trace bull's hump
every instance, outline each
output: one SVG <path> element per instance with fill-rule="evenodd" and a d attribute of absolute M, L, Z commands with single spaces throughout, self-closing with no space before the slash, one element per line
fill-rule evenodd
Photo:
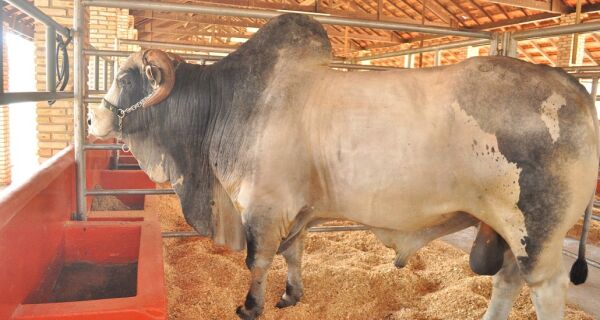
<path fill-rule="evenodd" d="M 325 62 L 330 59 L 331 51 L 331 46 L 327 34 L 322 25 L 312 18 L 306 15 L 292 13 L 284 14 L 272 19 L 266 24 L 250 39 L 229 56 L 234 59 L 245 58 L 257 59 L 257 54 L 263 57 L 273 56 L 283 54 L 295 59 L 310 60 L 316 60 L 320 62 Z"/>

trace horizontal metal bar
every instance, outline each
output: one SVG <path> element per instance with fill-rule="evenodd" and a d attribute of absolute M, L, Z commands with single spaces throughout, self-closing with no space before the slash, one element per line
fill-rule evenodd
<path fill-rule="evenodd" d="M 378 71 L 395 70 L 393 69 L 400 70 L 405 68 L 391 67 L 385 66 L 365 65 L 355 64 L 335 63 L 330 63 L 328 67 L 335 68 L 353 69 L 360 70 L 367 70 Z"/>
<path fill-rule="evenodd" d="M 568 73 L 572 76 L 579 79 L 589 79 L 600 78 L 600 72 L 577 72 L 575 73 Z"/>
<path fill-rule="evenodd" d="M 589 22 L 591 23 L 586 23 L 566 25 L 537 29 L 521 31 L 514 32 L 512 36 L 514 40 L 520 40 L 529 39 L 550 37 L 562 35 L 566 34 L 579 33 L 584 33 L 598 31 L 600 30 L 600 22 Z"/>
<path fill-rule="evenodd" d="M 56 32 L 66 37 L 70 37 L 70 30 L 57 22 L 38 8 L 31 3 L 25 0 L 5 0 L 13 6 L 47 26 L 55 28 Z"/>
<path fill-rule="evenodd" d="M 111 189 L 107 190 L 86 190 L 86 196 L 103 196 L 124 195 L 162 195 L 175 194 L 175 191 L 172 189 Z"/>
<path fill-rule="evenodd" d="M 122 144 L 85 144 L 84 146 L 84 150 L 122 150 L 122 149 L 124 145 Z"/>
<path fill-rule="evenodd" d="M 321 226 L 311 227 L 307 229 L 310 232 L 330 232 L 349 231 L 363 231 L 370 230 L 370 227 L 369 227 L 362 225 L 349 225 L 345 226 Z"/>
<path fill-rule="evenodd" d="M 348 226 L 322 226 L 312 227 L 307 229 L 308 232 L 313 232 L 317 233 L 324 232 L 330 232 L 353 231 L 367 231 L 371 229 L 367 226 L 361 225 L 350 225 Z M 200 235 L 195 231 L 173 231 L 169 232 L 163 232 L 162 235 L 163 238 L 184 237 L 199 237 Z"/>
<path fill-rule="evenodd" d="M 568 72 L 592 72 L 596 71 L 600 72 L 600 66 L 572 66 L 568 67 L 562 67 L 562 69 Z"/>
<path fill-rule="evenodd" d="M 374 66 L 354 64 L 345 64 L 337 62 L 333 62 L 328 66 L 335 68 L 357 69 L 370 70 L 378 70 L 401 69 L 399 68 L 378 66 Z M 114 56 L 127 57 L 135 52 L 128 51 L 123 51 L 101 50 L 84 50 L 85 55 L 95 56 L 99 55 L 108 56 Z M 188 60 L 219 60 L 223 57 L 202 55 L 182 54 L 181 57 Z M 106 92 L 102 90 L 89 90 L 87 94 L 105 94 Z M 478 41 L 489 42 L 486 40 L 476 40 Z"/>
<path fill-rule="evenodd" d="M 236 50 L 235 48 L 229 48 L 199 45 L 181 44 L 177 43 L 159 42 L 139 40 L 127 39 L 119 39 L 119 44 L 132 45 L 136 45 L 144 47 L 159 48 L 169 49 L 174 50 L 183 50 L 204 51 L 217 52 L 228 53 L 232 52 Z"/>
<path fill-rule="evenodd" d="M 377 54 L 369 56 L 359 57 L 358 60 L 362 61 L 380 59 L 420 53 L 439 50 L 444 50 L 463 47 L 472 46 L 481 46 L 490 44 L 490 40 L 480 39 L 471 39 L 473 40 L 468 40 L 448 43 L 444 44 L 419 48 Z"/>
<path fill-rule="evenodd" d="M 170 238 L 189 237 L 197 237 L 201 236 L 195 231 L 171 231 L 169 232 L 162 232 L 162 237 L 165 238 Z"/>
<path fill-rule="evenodd" d="M 88 6 L 109 7 L 143 10 L 149 10 L 175 12 L 181 12 L 210 15 L 242 17 L 264 19 L 270 19 L 283 13 L 279 11 L 226 7 L 210 6 L 195 4 L 186 4 L 155 2 L 129 0 L 131 1 L 113 0 L 84 0 L 83 4 Z M 451 28 L 383 21 L 379 21 L 322 15 L 311 15 L 318 21 L 325 24 L 330 24 L 357 27 L 361 27 L 381 29 L 409 32 L 418 32 L 445 35 L 491 39 L 491 33 L 486 31 L 466 30 Z"/>
<path fill-rule="evenodd" d="M 89 98 L 84 98 L 84 103 L 100 103 L 102 100 L 102 98 L 98 97 L 87 97 Z"/>
<path fill-rule="evenodd" d="M 93 56 L 120 57 L 127 57 L 136 52 L 130 51 L 123 51 L 105 50 L 85 49 L 84 54 L 89 56 Z M 200 55 L 194 54 L 181 54 L 177 53 L 181 58 L 188 60 L 196 60 L 217 61 L 223 58 L 220 56 Z"/>
<path fill-rule="evenodd" d="M 595 268 L 600 269 L 600 262 L 593 260 L 589 258 L 587 258 L 585 259 L 590 266 Z M 563 254 L 573 259 L 578 259 L 578 255 L 565 249 L 563 249 Z"/>
<path fill-rule="evenodd" d="M 88 95 L 104 95 L 108 92 L 105 90 L 88 90 Z"/>
<path fill-rule="evenodd" d="M 74 92 L 6 92 L 1 94 L 0 95 L 0 105 L 6 105 L 16 103 L 29 102 L 50 101 L 57 100 L 70 99 L 74 97 Z"/>

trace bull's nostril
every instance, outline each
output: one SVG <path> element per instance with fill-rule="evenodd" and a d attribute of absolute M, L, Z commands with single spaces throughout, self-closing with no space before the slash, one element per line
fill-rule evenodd
<path fill-rule="evenodd" d="M 92 120 L 90 119 L 89 120 L 88 118 L 87 123 L 90 127 L 92 123 Z"/>

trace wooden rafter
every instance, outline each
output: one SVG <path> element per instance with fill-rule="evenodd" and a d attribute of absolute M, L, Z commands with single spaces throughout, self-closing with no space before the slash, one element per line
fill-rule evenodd
<path fill-rule="evenodd" d="M 550 13 L 544 12 L 546 13 L 541 13 L 533 15 L 526 16 L 515 18 L 498 21 L 490 23 L 483 24 L 474 28 L 480 30 L 487 30 L 499 28 L 519 25 L 524 24 L 544 21 L 548 20 L 555 19 L 560 16 L 560 14 Z"/>
<path fill-rule="evenodd" d="M 537 44 L 533 41 L 528 41 L 528 43 L 532 45 L 547 61 L 552 65 L 550 66 L 555 66 L 555 63 L 553 59 Z"/>
<path fill-rule="evenodd" d="M 547 12 L 560 13 L 566 13 L 568 12 L 565 6 L 560 6 L 558 2 L 550 0 L 545 1 L 527 0 L 485 0 L 488 2 L 512 6 L 515 7 Z"/>
<path fill-rule="evenodd" d="M 536 62 L 534 58 L 523 49 L 522 50 L 521 46 L 518 46 L 517 49 L 519 53 L 525 56 L 528 61 L 534 63 Z"/>
<path fill-rule="evenodd" d="M 475 2 L 475 0 L 468 0 L 469 4 L 470 3 L 484 14 L 491 22 L 495 22 L 495 19 L 480 5 Z"/>

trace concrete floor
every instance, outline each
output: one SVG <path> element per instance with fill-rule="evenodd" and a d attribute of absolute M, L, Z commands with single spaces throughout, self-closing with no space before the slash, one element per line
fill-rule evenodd
<path fill-rule="evenodd" d="M 600 319 L 600 269 L 588 263 L 588 267 L 589 271 L 587 280 L 584 284 L 577 286 L 570 284 L 568 294 L 568 302 L 576 305 L 588 313 Z M 442 238 L 442 240 L 447 242 L 457 247 L 466 252 L 470 252 L 471 247 L 475 237 L 476 229 L 472 227 Z M 600 262 L 600 247 L 588 244 L 586 254 L 587 260 L 592 260 L 596 262 Z M 571 252 L 576 254 L 578 250 L 578 241 L 567 238 L 565 240 L 563 248 Z M 569 256 L 563 255 L 563 265 L 566 270 L 569 270 L 576 259 Z"/>

